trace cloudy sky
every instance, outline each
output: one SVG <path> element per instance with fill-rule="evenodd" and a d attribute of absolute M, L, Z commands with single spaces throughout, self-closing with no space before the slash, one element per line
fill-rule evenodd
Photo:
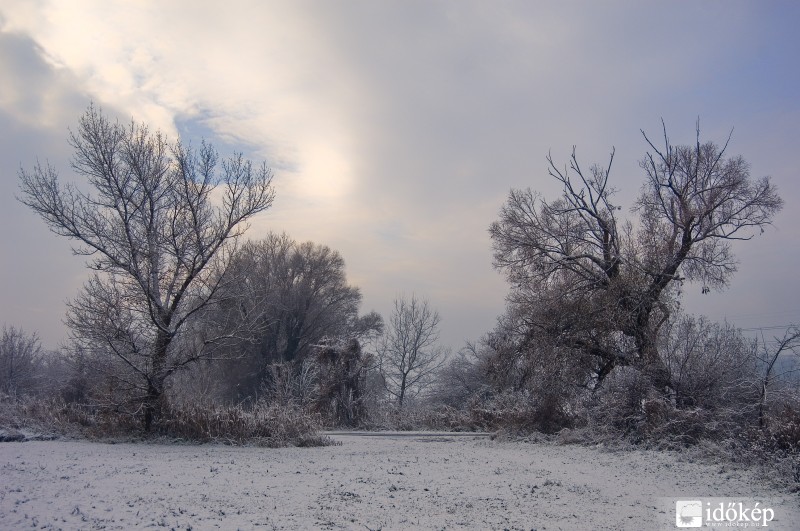
<path fill-rule="evenodd" d="M 47 158 L 70 181 L 67 132 L 91 100 L 113 115 L 146 122 L 184 140 L 210 139 L 224 154 L 236 149 L 275 168 L 275 207 L 255 220 L 248 235 L 256 239 L 271 230 L 329 245 L 344 255 L 349 280 L 363 290 L 364 308 L 387 315 L 397 294 L 417 292 L 441 312 L 443 342 L 455 348 L 489 330 L 503 309 L 507 286 L 492 266 L 488 229 L 511 187 L 532 187 L 551 197 L 559 191 L 546 172 L 546 153 L 565 163 L 574 144 L 583 163 L 604 162 L 613 146 L 617 149 L 613 177 L 622 204 L 629 206 L 643 178 L 637 162 L 646 151 L 640 128 L 657 137 L 663 116 L 673 143 L 690 143 L 699 116 L 704 138 L 722 142 L 734 128 L 730 151 L 749 160 L 754 177 L 772 176 L 787 204 L 766 234 L 736 247 L 741 267 L 728 291 L 701 296 L 699 286 L 688 287 L 685 308 L 750 328 L 800 322 L 800 285 L 796 271 L 800 258 L 800 70 L 799 3 L 791 1 L 554 2 L 436 1 L 86 1 L 0 0 L 0 322 L 39 332 L 46 347 L 54 347 L 67 336 L 62 321 L 65 301 L 75 295 L 85 276 L 83 259 L 71 256 L 69 243 L 49 233 L 43 223 L 16 200 L 18 169 Z"/>

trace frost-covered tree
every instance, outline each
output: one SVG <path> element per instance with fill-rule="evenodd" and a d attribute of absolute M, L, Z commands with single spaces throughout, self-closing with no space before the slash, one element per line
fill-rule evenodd
<path fill-rule="evenodd" d="M 220 162 L 217 152 L 205 142 L 199 149 L 168 140 L 159 132 L 152 133 L 146 125 L 135 123 L 125 126 L 108 118 L 98 109 L 90 105 L 69 138 L 74 151 L 71 167 L 83 184 L 62 183 L 55 168 L 37 163 L 32 171 L 20 170 L 21 201 L 42 217 L 53 232 L 74 241 L 73 253 L 89 257 L 88 265 L 95 273 L 70 305 L 67 320 L 75 340 L 90 349 L 115 357 L 115 377 L 142 407 L 144 423 L 148 430 L 163 408 L 165 382 L 177 370 L 210 355 L 225 335 L 215 335 L 213 328 L 194 329 L 203 336 L 185 334 L 194 318 L 216 302 L 234 242 L 245 232 L 248 219 L 270 207 L 274 197 L 271 172 L 265 164 L 255 166 L 239 154 Z"/>
<path fill-rule="evenodd" d="M 211 318 L 216 321 L 226 321 L 231 328 L 239 327 L 241 318 L 251 320 L 248 334 L 231 346 L 233 360 L 223 364 L 224 378 L 231 393 L 229 397 L 238 401 L 257 396 L 262 386 L 271 379 L 271 364 L 297 362 L 298 367 L 314 353 L 318 345 L 364 338 L 383 329 L 382 318 L 374 312 L 358 315 L 362 297 L 358 288 L 347 283 L 344 260 L 340 254 L 327 246 L 309 242 L 297 242 L 285 234 L 270 234 L 261 240 L 246 242 L 236 253 L 226 274 L 237 281 L 226 283 L 226 301 Z M 220 318 L 232 310 L 235 318 Z"/>
<path fill-rule="evenodd" d="M 771 348 L 762 336 L 762 351 L 758 358 L 763 365 L 763 378 L 759 385 L 758 412 L 759 427 L 763 429 L 766 425 L 766 417 L 768 397 L 768 391 L 772 394 L 774 385 L 780 383 L 782 378 L 795 371 L 795 367 L 779 372 L 778 362 L 782 355 L 791 353 L 796 355 L 800 354 L 800 327 L 796 325 L 791 325 L 785 331 L 782 337 L 774 337 Z"/>
<path fill-rule="evenodd" d="M 402 407 L 406 399 L 425 389 L 431 382 L 434 374 L 444 363 L 446 352 L 444 348 L 438 345 L 440 317 L 437 311 L 431 308 L 427 300 L 420 299 L 413 295 L 409 300 L 403 297 L 395 299 L 393 312 L 388 321 L 385 333 L 379 347 L 380 368 L 388 392 L 397 402 L 398 406 Z"/>
<path fill-rule="evenodd" d="M 0 395 L 16 396 L 28 393 L 34 390 L 42 357 L 42 350 L 38 336 L 34 333 L 30 334 L 21 329 L 4 325 L 0 337 Z"/>
<path fill-rule="evenodd" d="M 650 150 L 641 162 L 645 177 L 640 194 L 631 212 L 639 216 L 635 223 L 621 218 L 621 208 L 616 204 L 609 178 L 613 151 L 608 166 L 594 166 L 587 172 L 580 165 L 574 151 L 568 168 L 560 169 L 548 155 L 549 174 L 563 186 L 561 197 L 548 201 L 532 190 L 512 190 L 498 220 L 490 226 L 496 268 L 505 272 L 512 287 L 510 311 L 524 330 L 523 342 L 529 345 L 544 344 L 554 352 L 570 352 L 600 382 L 617 366 L 631 366 L 644 373 L 658 390 L 671 389 L 670 373 L 659 353 L 657 337 L 679 297 L 682 284 L 699 281 L 704 292 L 727 285 L 737 266 L 730 245 L 736 240 L 747 240 L 767 226 L 783 204 L 769 178 L 751 179 L 749 164 L 740 156 L 727 156 L 727 142 L 721 147 L 712 142 L 701 143 L 699 129 L 694 145 L 673 146 L 664 130 L 664 145 L 659 149 L 644 135 Z"/>

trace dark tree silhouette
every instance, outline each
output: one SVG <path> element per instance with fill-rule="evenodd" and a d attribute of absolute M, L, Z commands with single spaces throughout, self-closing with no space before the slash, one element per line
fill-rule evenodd
<path fill-rule="evenodd" d="M 530 190 L 512 190 L 496 221 L 490 227 L 496 267 L 505 272 L 512 286 L 511 304 L 526 329 L 529 343 L 544 342 L 560 349 L 567 349 L 590 361 L 596 384 L 618 366 L 633 366 L 647 375 L 654 386 L 664 391 L 671 387 L 670 376 L 658 352 L 657 335 L 679 297 L 680 286 L 686 282 L 699 281 L 704 292 L 726 285 L 736 268 L 730 242 L 752 238 L 754 231 L 763 231 L 783 204 L 769 178 L 751 179 L 749 166 L 741 156 L 727 157 L 727 142 L 721 147 L 711 142 L 701 143 L 698 125 L 695 145 L 672 146 L 664 128 L 664 146 L 658 149 L 643 132 L 650 150 L 641 162 L 646 178 L 632 212 L 638 214 L 637 224 L 619 219 L 621 208 L 615 204 L 609 178 L 613 153 L 607 166 L 593 166 L 586 173 L 573 152 L 568 169 L 559 169 L 549 155 L 550 175 L 564 187 L 560 198 L 549 202 Z"/>

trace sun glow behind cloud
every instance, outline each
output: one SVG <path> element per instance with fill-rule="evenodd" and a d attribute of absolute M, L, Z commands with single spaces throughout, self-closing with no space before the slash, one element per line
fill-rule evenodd
<path fill-rule="evenodd" d="M 178 119 L 201 121 L 215 135 L 234 145 L 241 144 L 251 147 L 253 156 L 266 158 L 278 173 L 279 201 L 305 197 L 313 201 L 340 201 L 347 196 L 354 183 L 345 110 L 348 98 L 359 98 L 352 87 L 345 87 L 346 73 L 329 56 L 325 44 L 307 36 L 314 33 L 314 22 L 290 3 L 264 8 L 260 2 L 240 4 L 233 9 L 190 2 L 142 2 L 117 5 L 101 2 L 44 2 L 34 11 L 25 3 L 12 4 L 4 30 L 31 35 L 50 64 L 73 73 L 97 102 L 176 137 Z"/>
<path fill-rule="evenodd" d="M 90 99 L 124 119 L 136 118 L 175 136 L 201 131 L 212 141 L 266 160 L 276 173 L 277 199 L 269 213 L 253 222 L 251 238 L 273 229 L 332 246 L 346 257 L 350 279 L 363 290 L 367 307 L 385 311 L 397 293 L 416 291 L 431 298 L 447 322 L 482 321 L 487 330 L 502 308 L 505 285 L 491 269 L 491 247 L 486 230 L 511 187 L 533 186 L 550 197 L 559 191 L 546 176 L 545 154 L 552 148 L 555 159 L 564 162 L 574 144 L 585 164 L 604 162 L 611 147 L 617 146 L 616 185 L 631 199 L 641 182 L 636 162 L 644 150 L 638 128 L 652 132 L 664 115 L 678 142 L 685 143 L 698 114 L 715 140 L 736 125 L 736 142 L 745 158 L 762 161 L 757 172 L 779 174 L 796 165 L 773 155 L 778 141 L 796 137 L 798 120 L 775 121 L 770 97 L 762 97 L 773 83 L 792 85 L 790 80 L 749 79 L 744 61 L 757 61 L 762 42 L 777 33 L 762 23 L 752 7 L 732 1 L 723 14 L 718 7 L 685 2 L 677 9 L 625 3 L 562 2 L 557 6 L 528 2 L 308 2 L 304 1 L 158 2 L 46 1 L 6 1 L 0 9 L 0 31 L 35 42 L 35 52 L 0 55 L 5 71 L 27 73 L 0 77 L 0 111 L 22 123 L 60 136 Z M 478 325 L 443 331 L 453 341 L 483 333 Z M 33 53 L 46 61 L 49 72 L 27 72 Z M 782 102 L 781 116 L 798 116 L 798 110 Z M 75 94 L 86 96 L 76 107 Z"/>

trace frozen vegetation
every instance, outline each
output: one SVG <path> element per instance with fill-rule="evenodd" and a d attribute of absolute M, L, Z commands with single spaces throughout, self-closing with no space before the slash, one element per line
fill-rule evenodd
<path fill-rule="evenodd" d="M 44 352 L 36 335 L 5 324 L 0 335 L 0 426 L 13 440 L 25 431 L 108 442 L 44 441 L 0 442 L 0 529 L 262 528 L 273 529 L 674 529 L 677 517 L 691 520 L 701 498 L 753 499 L 769 509 L 772 529 L 798 529 L 800 480 L 800 385 L 791 364 L 800 353 L 800 327 L 793 323 L 780 335 L 755 341 L 734 326 L 682 313 L 682 294 L 690 288 L 705 293 L 728 286 L 737 267 L 732 244 L 765 232 L 784 205 L 771 179 L 751 177 L 749 164 L 722 144 L 695 139 L 687 145 L 672 144 L 663 126 L 663 147 L 644 136 L 643 180 L 638 197 L 623 209 L 610 176 L 613 151 L 606 165 L 581 166 L 574 149 L 565 166 L 548 156 L 549 174 L 563 192 L 551 198 L 534 189 L 512 189 L 490 230 L 495 268 L 509 280 L 508 306 L 493 328 L 456 351 L 439 342 L 440 315 L 422 294 L 399 295 L 389 316 L 360 312 L 361 292 L 347 281 L 343 256 L 329 247 L 271 232 L 260 240 L 243 240 L 249 221 L 273 205 L 272 171 L 236 155 L 223 161 L 211 146 L 172 143 L 143 124 L 122 125 L 91 104 L 69 137 L 76 154 L 70 167 L 83 184 L 64 183 L 53 166 L 39 164 L 19 173 L 20 198 L 56 234 L 69 239 L 94 273 L 65 308 L 71 339 L 59 352 Z M 472 434 L 332 434 L 338 445 L 324 446 L 315 434 L 322 428 L 484 430 L 534 436 L 538 442 L 492 440 Z M 146 444 L 107 444 L 112 440 L 148 440 Z M 585 446 L 554 444 L 556 438 Z"/>

